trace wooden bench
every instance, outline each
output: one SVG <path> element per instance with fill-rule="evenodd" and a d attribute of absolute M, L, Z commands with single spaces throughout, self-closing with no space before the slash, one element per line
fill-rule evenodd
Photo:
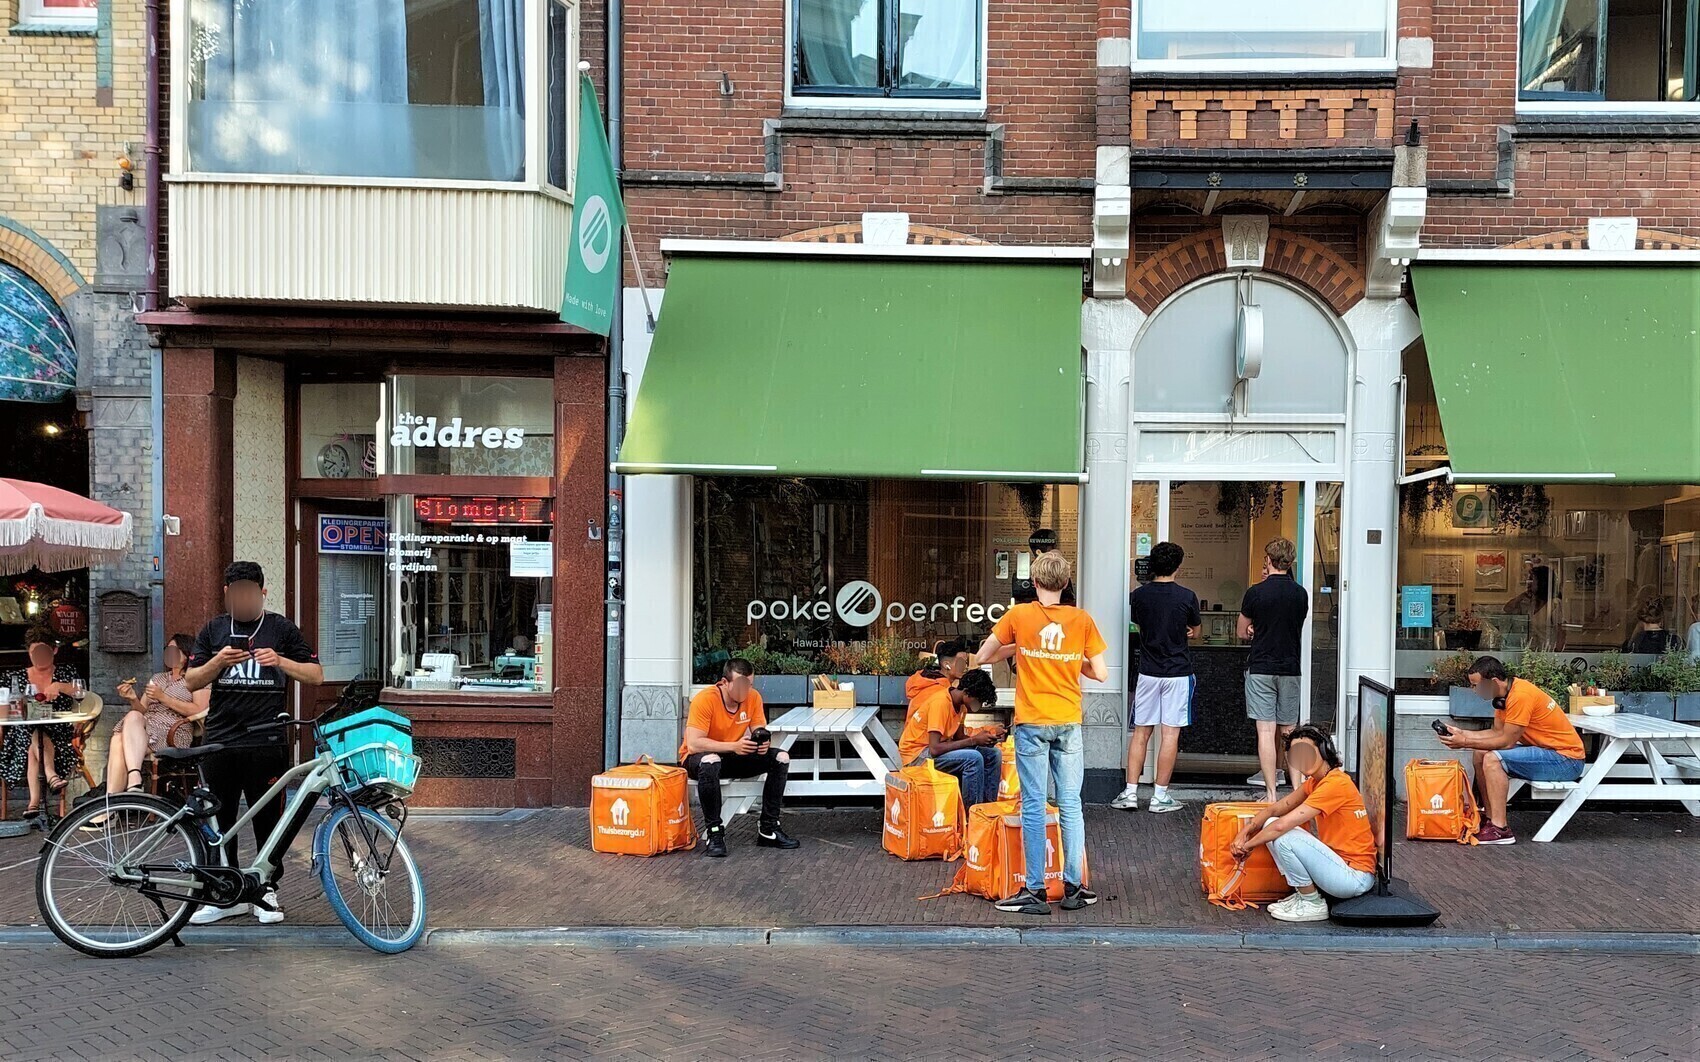
<path fill-rule="evenodd" d="M 899 754 L 895 743 L 879 718 L 879 706 L 866 705 L 848 709 L 794 708 L 768 723 L 775 748 L 792 754 L 787 796 L 857 796 L 882 795 L 885 775 L 896 768 Z M 727 819 L 750 810 L 760 798 L 764 778 L 722 782 L 723 812 Z M 794 753 L 798 742 L 811 743 L 811 756 L 801 757 Z M 845 755 L 842 746 L 849 745 L 850 755 Z"/>

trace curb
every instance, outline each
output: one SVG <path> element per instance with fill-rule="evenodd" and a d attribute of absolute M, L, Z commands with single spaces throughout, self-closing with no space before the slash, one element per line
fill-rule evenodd
<path fill-rule="evenodd" d="M 760 928 L 746 927 L 671 928 L 667 927 L 441 928 L 429 930 L 419 946 L 433 948 L 498 947 L 561 947 L 600 950 L 607 949 L 713 947 L 810 947 L 821 946 L 903 948 L 1111 947 L 1149 949 L 1424 952 L 1428 951 L 1579 952 L 1637 955 L 1700 955 L 1700 933 L 1462 933 L 1403 930 L 1345 933 L 1325 930 L 1257 931 L 1190 930 L 1154 927 L 1084 927 L 821 926 Z M 213 927 L 186 929 L 186 946 L 238 947 L 367 949 L 339 926 L 253 927 Z M 58 946 L 57 940 L 45 926 L 0 928 L 0 949 Z"/>

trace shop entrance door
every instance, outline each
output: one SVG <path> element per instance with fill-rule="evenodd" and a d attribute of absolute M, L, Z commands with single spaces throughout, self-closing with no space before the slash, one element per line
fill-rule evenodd
<path fill-rule="evenodd" d="M 299 500 L 296 538 L 299 612 L 303 634 L 318 653 L 326 677 L 323 685 L 305 690 L 298 708 L 303 718 L 314 718 L 336 701 L 347 683 L 359 679 L 382 680 L 382 635 L 385 628 L 384 553 L 387 535 L 382 503 L 368 500 Z"/>
<path fill-rule="evenodd" d="M 1186 551 L 1177 580 L 1194 591 L 1200 600 L 1202 623 L 1191 649 L 1197 680 L 1192 720 L 1181 736 L 1179 772 L 1202 775 L 1251 774 L 1257 770 L 1255 728 L 1245 715 L 1244 682 L 1249 647 L 1236 636 L 1240 607 L 1247 589 L 1261 580 L 1265 544 L 1286 537 L 1298 547 L 1293 576 L 1309 591 L 1310 611 L 1301 642 L 1301 720 L 1333 724 L 1338 717 L 1340 613 L 1339 551 L 1342 489 L 1337 481 L 1159 480 L 1133 483 L 1130 588 L 1150 578 L 1145 560 L 1156 541 L 1174 541 Z M 1136 682 L 1139 636 L 1129 623 L 1129 686 Z"/>

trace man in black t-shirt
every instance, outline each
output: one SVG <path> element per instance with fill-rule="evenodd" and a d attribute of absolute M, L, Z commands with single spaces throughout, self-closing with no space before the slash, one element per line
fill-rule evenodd
<path fill-rule="evenodd" d="M 1254 721 L 1257 732 L 1260 773 L 1247 780 L 1250 785 L 1263 784 L 1267 801 L 1274 803 L 1285 772 L 1277 771 L 1279 746 L 1300 721 L 1301 634 L 1309 611 L 1308 595 L 1291 574 L 1297 551 L 1291 540 L 1277 538 L 1265 546 L 1264 579 L 1243 595 L 1237 627 L 1239 638 L 1250 640 L 1245 687 L 1247 714 Z"/>
<path fill-rule="evenodd" d="M 1043 553 L 1058 550 L 1058 535 L 1054 529 L 1042 528 L 1031 534 L 1029 545 L 1030 549 L 1029 562 Z M 1012 585 L 1012 604 L 1019 604 L 1038 601 L 1037 591 L 1033 580 L 1029 577 L 1015 579 Z M 1074 607 L 1077 603 L 1072 581 L 1062 591 L 1060 603 Z"/>
<path fill-rule="evenodd" d="M 224 847 L 227 866 L 239 866 L 237 837 L 228 835 L 240 815 L 239 802 L 244 798 L 257 809 L 252 822 L 257 846 L 277 827 L 283 808 L 281 796 L 259 806 L 257 802 L 289 767 L 289 754 L 283 729 L 257 730 L 274 724 L 279 714 L 288 712 L 288 682 L 316 685 L 323 681 L 322 666 L 296 625 L 283 615 L 267 611 L 263 571 L 257 563 L 238 560 L 223 573 L 228 612 L 208 621 L 196 638 L 185 680 L 191 691 L 211 687 L 206 724 L 206 743 L 223 745 L 223 750 L 206 757 L 203 768 L 207 783 L 221 804 L 217 817 L 220 832 L 228 836 Z M 222 909 L 203 906 L 190 921 L 200 924 L 251 912 L 263 923 L 282 922 L 283 914 L 277 900 L 274 878 L 259 906 L 244 904 Z M 284 852 L 276 853 L 280 876 Z"/>
<path fill-rule="evenodd" d="M 1167 790 L 1177 756 L 1180 730 L 1189 724 L 1196 682 L 1188 642 L 1199 630 L 1202 620 L 1197 594 L 1174 580 L 1185 553 L 1177 543 L 1160 542 L 1152 550 L 1149 560 L 1152 581 L 1136 588 L 1130 596 L 1131 619 L 1139 628 L 1141 649 L 1128 718 L 1130 731 L 1124 791 L 1110 803 L 1115 809 L 1136 810 L 1138 806 L 1138 784 L 1154 730 L 1159 736 L 1154 792 L 1148 809 L 1155 814 L 1179 810 L 1184 805 L 1170 796 Z"/>

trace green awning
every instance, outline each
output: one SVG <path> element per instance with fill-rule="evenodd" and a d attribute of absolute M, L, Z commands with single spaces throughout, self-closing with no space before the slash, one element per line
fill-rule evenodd
<path fill-rule="evenodd" d="M 623 473 L 714 474 L 1078 482 L 1082 466 L 1081 261 L 1073 260 L 896 259 L 676 254 L 671 263 L 662 310 L 615 469 Z"/>
<path fill-rule="evenodd" d="M 1700 483 L 1700 268 L 1693 264 L 1416 262 L 1412 274 L 1449 460 L 1459 482 L 1537 482 Z"/>

